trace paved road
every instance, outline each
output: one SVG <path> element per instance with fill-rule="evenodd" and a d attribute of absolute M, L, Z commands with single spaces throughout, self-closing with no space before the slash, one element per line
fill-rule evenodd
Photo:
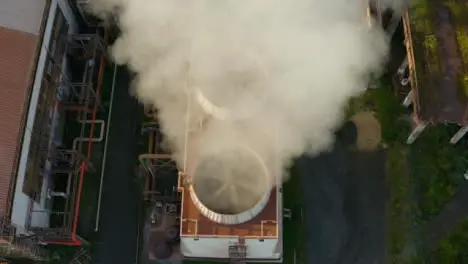
<path fill-rule="evenodd" d="M 124 67 L 118 67 L 115 90 L 108 145 L 108 150 L 102 196 L 100 225 L 98 241 L 95 245 L 95 252 L 93 259 L 95 264 L 130 264 L 135 263 L 137 247 L 138 227 L 138 207 L 141 196 L 138 191 L 134 176 L 137 153 L 137 139 L 138 127 L 137 118 L 140 110 L 135 100 L 130 97 L 128 88 L 130 79 L 129 74 Z"/>
<path fill-rule="evenodd" d="M 301 172 L 301 176 L 303 196 L 305 200 L 306 228 L 308 235 L 307 248 L 309 263 L 332 264 L 376 264 L 385 263 L 385 250 L 386 210 L 387 192 L 385 176 L 385 154 L 380 151 L 366 153 L 348 150 L 342 142 L 337 142 L 333 150 L 314 159 L 306 157 L 301 158 L 297 164 Z"/>

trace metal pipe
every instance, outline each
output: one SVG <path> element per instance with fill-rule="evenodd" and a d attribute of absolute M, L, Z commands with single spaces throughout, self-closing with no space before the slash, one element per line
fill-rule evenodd
<path fill-rule="evenodd" d="M 79 141 L 84 142 L 100 142 L 104 139 L 105 121 L 103 120 L 80 120 L 79 123 L 90 124 L 94 123 L 95 124 L 101 124 L 101 129 L 99 135 L 100 136 L 96 138 L 84 137 L 78 137 L 73 140 L 73 149 L 76 149 L 76 146 Z"/>
<path fill-rule="evenodd" d="M 73 140 L 73 149 L 76 150 L 76 145 L 77 147 L 78 142 L 100 142 L 103 140 L 104 136 L 105 122 L 102 120 L 81 120 L 77 121 L 80 123 L 93 124 L 91 123 L 97 124 L 95 123 L 101 124 L 101 128 L 100 132 L 99 137 L 95 138 L 85 137 L 78 137 Z M 67 185 L 66 194 L 68 195 L 70 194 L 71 184 L 71 179 L 72 175 L 70 172 L 68 175 L 68 181 Z"/>

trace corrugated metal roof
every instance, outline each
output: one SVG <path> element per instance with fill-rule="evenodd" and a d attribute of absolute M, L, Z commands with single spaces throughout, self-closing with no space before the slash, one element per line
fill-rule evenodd
<path fill-rule="evenodd" d="M 27 101 L 29 87 L 35 60 L 38 37 L 32 34 L 0 27 L 0 218 L 4 215 L 7 207 L 8 197 L 14 174 L 17 153 L 19 149 L 19 142 L 21 142 L 23 117 L 27 109 L 28 99 Z"/>

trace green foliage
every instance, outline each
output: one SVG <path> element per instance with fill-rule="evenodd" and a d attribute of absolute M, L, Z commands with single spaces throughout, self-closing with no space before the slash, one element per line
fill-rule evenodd
<path fill-rule="evenodd" d="M 424 131 L 411 147 L 412 171 L 412 176 L 417 182 L 421 196 L 419 201 L 420 213 L 420 220 L 425 221 L 439 213 L 445 204 L 452 198 L 457 186 L 456 178 L 461 176 L 464 169 L 468 166 L 467 157 L 467 151 L 462 147 L 449 144 L 451 134 L 446 126 L 436 126 Z"/>
<path fill-rule="evenodd" d="M 439 246 L 434 255 L 435 263 L 466 263 L 462 261 L 468 260 L 468 251 L 466 250 L 468 247 L 468 220 L 465 220 L 449 235 L 441 242 Z"/>
<path fill-rule="evenodd" d="M 373 100 L 376 114 L 381 126 L 382 139 L 387 145 L 391 145 L 395 142 L 399 142 L 404 141 L 408 134 L 409 130 L 409 126 L 407 121 L 401 117 L 404 112 L 404 109 L 401 104 L 398 103 L 390 88 L 387 86 L 383 86 L 383 87 L 369 91 L 368 96 Z"/>
<path fill-rule="evenodd" d="M 411 22 L 415 29 L 419 32 L 430 32 L 432 28 L 432 25 L 430 19 L 430 14 L 431 14 L 428 0 L 415 0 L 412 4 L 410 12 L 411 20 Z"/>
<path fill-rule="evenodd" d="M 390 192 L 390 227 L 389 240 L 390 238 L 390 262 L 395 264 L 404 263 L 402 256 L 404 248 L 410 238 L 409 236 L 411 227 L 411 192 L 409 172 L 407 161 L 407 154 L 406 147 L 400 143 L 395 143 L 388 151 L 386 169 Z"/>
<path fill-rule="evenodd" d="M 445 5 L 451 10 L 452 16 L 455 20 L 456 28 L 456 37 L 460 54 L 465 64 L 465 73 L 461 74 L 460 78 L 460 82 L 461 90 L 465 96 L 468 96 L 468 71 L 468 53 L 468 29 L 467 25 L 466 20 L 468 16 L 468 3 L 463 2 L 459 1 L 450 0 L 445 2 Z"/>

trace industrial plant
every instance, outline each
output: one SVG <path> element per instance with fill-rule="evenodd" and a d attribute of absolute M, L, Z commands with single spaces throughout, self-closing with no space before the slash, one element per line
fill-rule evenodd
<path fill-rule="evenodd" d="M 80 224 L 86 217 L 97 218 L 100 213 L 83 211 L 82 199 L 88 182 L 92 182 L 100 192 L 85 195 L 99 206 L 103 180 L 98 177 L 103 169 L 101 165 L 105 158 L 99 150 L 107 140 L 106 131 L 110 129 L 109 83 L 105 83 L 105 70 L 114 64 L 108 52 L 117 25 L 110 25 L 89 14 L 89 1 L 43 0 L 5 0 L 0 3 L 0 179 L 0 258 L 48 261 L 53 257 L 45 245 L 62 245 L 80 247 L 89 245 L 85 228 Z M 283 206 L 283 179 L 284 167 L 276 129 L 270 129 L 267 137 L 251 137 L 242 135 L 246 130 L 230 128 L 252 126 L 249 117 L 255 114 L 253 109 L 242 111 L 221 106 L 201 87 L 193 85 L 189 70 L 185 84 L 186 104 L 178 125 L 182 149 L 174 153 L 171 149 L 159 119 L 157 106 L 144 105 L 144 123 L 138 131 L 146 146 L 136 158 L 137 175 L 128 175 L 142 181 L 143 222 L 138 231 L 143 239 L 138 254 L 139 262 L 149 264 L 161 261 L 214 261 L 234 263 L 283 263 L 285 251 L 284 222 L 291 211 Z M 412 106 L 412 131 L 407 140 L 407 144 L 412 144 L 429 124 L 450 123 L 461 127 L 449 143 L 456 144 L 468 130 L 468 74 L 468 35 L 467 26 L 468 8 L 464 0 L 420 1 L 403 12 L 393 12 L 377 0 L 363 2 L 363 25 L 380 24 L 390 37 L 398 30 L 404 31 L 407 55 L 393 76 L 395 96 L 404 98 L 402 104 L 406 107 Z M 224 146 L 210 148 L 210 142 L 204 133 L 215 124 L 222 135 L 226 131 Z M 255 58 L 261 77 L 267 79 L 270 72 Z M 435 15 L 438 23 L 430 23 L 429 15 Z M 261 144 L 252 138 L 261 138 Z"/>

